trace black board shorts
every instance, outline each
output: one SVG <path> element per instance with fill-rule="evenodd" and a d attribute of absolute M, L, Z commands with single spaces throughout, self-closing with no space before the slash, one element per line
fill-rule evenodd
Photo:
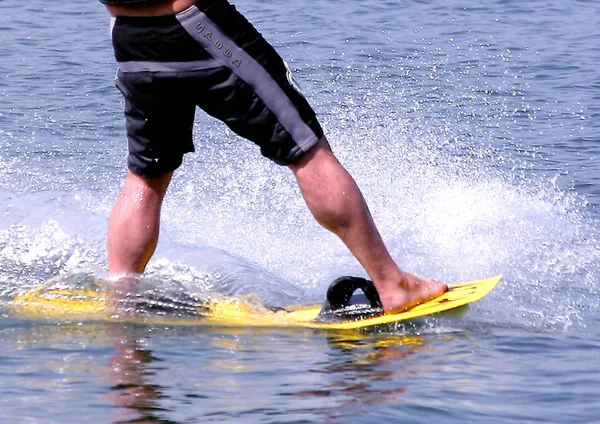
<path fill-rule="evenodd" d="M 310 105 L 294 84 L 289 68 L 277 53 L 239 12 L 225 0 L 200 0 L 192 7 L 175 15 L 155 17 L 115 17 L 111 31 L 115 56 L 119 66 L 115 83 L 123 95 L 129 153 L 128 166 L 133 173 L 149 177 L 162 175 L 179 167 L 185 153 L 194 151 L 192 132 L 195 111 L 197 106 L 210 115 L 222 121 L 237 134 L 257 144 L 263 155 L 282 165 L 292 164 L 324 135 Z"/>

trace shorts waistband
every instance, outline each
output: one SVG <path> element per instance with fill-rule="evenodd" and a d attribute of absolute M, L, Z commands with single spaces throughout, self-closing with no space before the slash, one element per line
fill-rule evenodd
<path fill-rule="evenodd" d="M 155 16 L 115 16 L 121 22 L 129 24 L 150 25 L 167 25 L 176 22 L 177 17 L 190 11 L 190 9 L 196 8 L 201 11 L 205 11 L 206 9 L 215 7 L 219 9 L 219 6 L 228 6 L 229 2 L 222 0 L 197 0 L 195 4 L 184 10 L 174 14 Z"/>

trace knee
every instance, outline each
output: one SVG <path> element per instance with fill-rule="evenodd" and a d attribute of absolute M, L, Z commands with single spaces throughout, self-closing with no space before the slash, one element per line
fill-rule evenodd
<path fill-rule="evenodd" d="M 155 195 L 164 196 L 172 177 L 172 172 L 158 176 L 149 177 L 140 175 L 133 172 L 129 171 L 125 180 L 124 191 L 142 193 L 150 193 Z"/>
<path fill-rule="evenodd" d="M 289 167 L 297 177 L 301 174 L 309 175 L 316 174 L 320 174 L 330 172 L 325 170 L 329 170 L 337 168 L 341 168 L 341 165 L 333 153 L 325 137 L 323 138 L 309 150 L 304 153 L 297 161 L 289 165 Z"/>
<path fill-rule="evenodd" d="M 143 210 L 156 208 L 161 205 L 170 181 L 171 176 L 170 174 L 157 177 L 144 177 L 129 171 L 126 178 L 119 198 L 122 205 L 129 205 Z"/>

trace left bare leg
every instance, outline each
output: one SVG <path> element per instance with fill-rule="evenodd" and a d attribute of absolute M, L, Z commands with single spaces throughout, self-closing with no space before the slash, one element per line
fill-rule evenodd
<path fill-rule="evenodd" d="M 156 177 L 149 178 L 141 176 L 129 171 L 126 178 L 122 191 L 114 206 L 109 220 L 107 245 L 109 270 L 110 274 L 142 273 L 155 250 L 158 241 L 160 220 L 160 212 L 163 199 L 172 176 L 172 172 Z"/>

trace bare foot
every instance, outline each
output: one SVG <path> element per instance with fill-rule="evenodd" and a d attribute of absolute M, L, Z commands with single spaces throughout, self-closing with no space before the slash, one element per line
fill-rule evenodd
<path fill-rule="evenodd" d="M 133 293 L 134 289 L 139 281 L 139 274 L 125 274 L 114 279 L 110 284 L 107 299 L 107 306 L 110 313 L 117 316 L 119 313 L 123 312 L 122 307 L 127 305 L 124 304 L 129 296 Z"/>
<path fill-rule="evenodd" d="M 440 296 L 448 290 L 447 285 L 436 280 L 432 279 L 422 279 L 406 272 L 402 272 L 404 278 L 393 288 L 378 288 L 379 295 L 383 306 L 386 313 L 401 312 Z"/>

